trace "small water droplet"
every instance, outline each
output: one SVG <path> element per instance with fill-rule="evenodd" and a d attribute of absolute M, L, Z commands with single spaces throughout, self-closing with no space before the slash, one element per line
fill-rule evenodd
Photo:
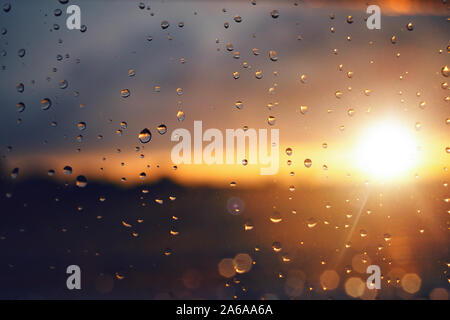
<path fill-rule="evenodd" d="M 312 166 L 312 162 L 311 159 L 305 159 L 304 161 L 304 165 L 306 168 L 310 168 Z"/>
<path fill-rule="evenodd" d="M 121 97 L 126 98 L 130 96 L 130 92 L 129 89 L 124 89 L 122 90 L 121 91 Z"/>
<path fill-rule="evenodd" d="M 270 50 L 269 52 L 269 56 L 270 60 L 275 61 L 279 60 L 278 59 L 278 55 L 277 51 L 273 50 Z"/>
<path fill-rule="evenodd" d="M 69 175 L 72 174 L 72 167 L 68 166 L 65 166 L 63 169 L 63 171 L 65 175 Z"/>
<path fill-rule="evenodd" d="M 412 31 L 414 28 L 414 24 L 411 22 L 409 22 L 406 26 L 406 27 L 408 31 Z"/>
<path fill-rule="evenodd" d="M 86 128 L 86 123 L 84 122 L 78 122 L 77 125 L 78 129 L 81 131 L 85 130 Z"/>
<path fill-rule="evenodd" d="M 44 98 L 43 100 L 42 98 L 40 105 L 41 103 L 41 109 L 43 110 L 47 110 L 51 107 L 52 103 L 50 99 L 48 98 Z"/>
<path fill-rule="evenodd" d="M 160 124 L 157 128 L 158 133 L 161 135 L 165 134 L 167 132 L 167 128 L 166 125 L 162 124 Z"/>
<path fill-rule="evenodd" d="M 169 22 L 165 20 L 164 19 L 161 23 L 161 28 L 163 29 L 167 29 L 169 26 Z"/>

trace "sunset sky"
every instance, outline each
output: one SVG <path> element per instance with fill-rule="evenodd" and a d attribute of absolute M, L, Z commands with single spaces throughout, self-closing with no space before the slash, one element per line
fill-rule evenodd
<path fill-rule="evenodd" d="M 8 42 L 7 55 L 0 60 L 5 67 L 1 88 L 4 110 L 1 119 L 1 141 L 9 169 L 20 167 L 22 175 L 54 169 L 58 174 L 65 165 L 73 166 L 74 172 L 98 179 L 137 181 L 139 173 L 145 171 L 150 179 L 168 175 L 182 182 L 192 181 L 225 183 L 238 177 L 256 182 L 268 177 L 258 177 L 259 166 L 230 165 L 221 167 L 202 165 L 180 165 L 177 173 L 172 170 L 170 151 L 176 142 L 170 142 L 170 133 L 177 128 L 192 129 L 194 120 L 203 120 L 203 128 L 233 129 L 245 127 L 280 129 L 280 178 L 285 179 L 290 171 L 296 171 L 303 181 L 328 180 L 339 183 L 348 173 L 361 182 L 371 178 L 370 173 L 358 166 L 357 157 L 362 138 L 367 132 L 388 122 L 403 127 L 419 150 L 405 177 L 411 179 L 417 174 L 424 179 L 439 178 L 449 160 L 445 150 L 449 136 L 446 121 L 448 91 L 440 86 L 448 80 L 439 72 L 448 61 L 447 51 L 449 26 L 442 15 L 446 6 L 413 1 L 387 2 L 381 30 L 366 29 L 364 2 L 342 1 L 337 5 L 326 6 L 323 2 L 301 2 L 296 6 L 289 0 L 278 4 L 279 16 L 276 20 L 270 16 L 273 4 L 261 0 L 255 7 L 248 1 L 229 2 L 224 13 L 218 2 L 152 3 L 151 10 L 155 16 L 126 2 L 94 2 L 84 5 L 82 21 L 89 29 L 84 33 L 66 30 L 64 16 L 54 17 L 51 3 L 33 11 L 34 3 L 13 11 L 2 19 L 6 25 L 19 14 L 26 14 L 30 22 L 11 29 L 1 41 Z M 148 127 L 154 136 L 149 144 L 142 145 L 137 138 L 139 131 Z M 54 105 L 47 111 L 40 110 L 40 100 L 49 97 Z M 156 130 L 158 124 L 165 124 L 169 131 L 161 137 Z M 176 115 L 179 108 L 185 112 L 185 121 L 177 121 Z M 25 111 L 18 114 L 15 106 L 20 101 L 26 105 Z M 121 136 L 116 133 L 122 121 L 128 123 Z M 269 60 L 269 50 L 277 51 L 278 61 Z M 14 88 L 19 82 L 25 85 L 24 93 L 18 93 Z M 132 93 L 128 98 L 121 98 L 120 91 L 126 88 Z M 21 47 L 26 49 L 26 56 L 20 59 L 16 53 Z M 76 126 L 82 120 L 88 127 L 81 133 Z M 308 170 L 302 164 L 308 157 L 314 165 Z M 67 89 L 58 89 L 61 79 L 68 82 Z M 171 26 L 164 30 L 160 26 L 162 20 L 167 20 Z M 275 116 L 275 126 L 269 126 L 266 119 Z M 263 71 L 263 79 L 255 79 L 254 72 Z M 287 158 L 284 149 L 293 148 L 293 155 Z M 412 32 L 405 29 L 408 22 L 415 24 Z M 236 101 L 244 102 L 241 111 L 235 107 Z M 309 107 L 305 115 L 299 112 L 302 105 Z M 236 14 L 242 17 L 242 22 L 236 23 L 233 19 Z M 345 22 L 348 15 L 353 15 L 353 24 Z M 61 30 L 51 30 L 54 23 L 61 25 Z M 233 80 L 233 72 L 239 72 L 241 78 Z M 334 95 L 338 90 L 344 94 L 339 99 Z M 129 69 L 134 69 L 135 77 L 128 76 Z M 285 164 L 288 158 L 294 161 L 290 167 Z M 81 134 L 84 141 L 77 142 L 76 137 Z M 259 49 L 259 55 L 253 55 L 253 48 Z M 6 146 L 13 146 L 12 152 L 6 152 Z M 228 51 L 226 44 L 232 44 L 233 51 Z M 395 45 L 390 41 L 393 35 L 397 39 Z M 145 149 L 141 152 L 134 150 L 138 146 Z M 427 103 L 423 109 L 418 106 L 422 102 Z M 237 51 L 240 59 L 232 58 Z M 58 53 L 65 58 L 57 60 Z M 225 21 L 231 26 L 224 29 Z"/>

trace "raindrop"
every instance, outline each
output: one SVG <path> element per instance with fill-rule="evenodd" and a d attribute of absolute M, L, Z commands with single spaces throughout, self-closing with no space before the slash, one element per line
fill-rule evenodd
<path fill-rule="evenodd" d="M 318 222 L 316 218 L 312 217 L 307 220 L 307 224 L 308 228 L 312 229 L 313 228 L 316 226 L 317 226 Z"/>
<path fill-rule="evenodd" d="M 275 19 L 279 17 L 279 11 L 277 10 L 272 10 L 270 13 L 270 15 L 273 16 L 271 17 Z"/>
<path fill-rule="evenodd" d="M 85 176 L 81 175 L 76 178 L 76 186 L 82 188 L 83 188 L 87 186 L 87 180 Z"/>
<path fill-rule="evenodd" d="M 180 110 L 178 110 L 177 114 L 177 118 L 179 122 L 180 122 L 184 121 L 185 117 L 185 115 L 184 111 Z"/>
<path fill-rule="evenodd" d="M 161 23 L 161 28 L 163 29 L 167 29 L 169 26 L 169 22 L 165 20 L 164 19 Z"/>
<path fill-rule="evenodd" d="M 18 83 L 16 86 L 16 88 L 17 92 L 22 93 L 24 92 L 24 84 L 22 83 Z"/>
<path fill-rule="evenodd" d="M 261 79 L 263 76 L 263 75 L 262 71 L 259 70 L 255 72 L 255 76 L 257 79 Z"/>
<path fill-rule="evenodd" d="M 25 109 L 25 104 L 22 102 L 20 102 L 16 104 L 17 110 L 19 113 L 23 112 Z"/>
<path fill-rule="evenodd" d="M 280 212 L 276 211 L 275 211 L 271 214 L 270 219 L 270 221 L 273 223 L 280 223 L 282 221 L 282 217 Z"/>
<path fill-rule="evenodd" d="M 271 116 L 269 116 L 268 119 L 268 124 L 272 126 L 275 125 L 276 119 L 275 121 L 275 117 Z"/>
<path fill-rule="evenodd" d="M 304 115 L 307 113 L 308 109 L 308 107 L 304 105 L 300 106 L 300 112 Z"/>
<path fill-rule="evenodd" d="M 162 124 L 160 124 L 157 128 L 158 133 L 161 135 L 165 134 L 167 132 L 167 128 L 166 125 Z"/>
<path fill-rule="evenodd" d="M 23 58 L 24 57 L 26 53 L 25 49 L 20 49 L 18 52 L 18 56 L 21 58 Z"/>
<path fill-rule="evenodd" d="M 412 22 L 409 22 L 406 26 L 406 27 L 408 31 L 412 31 L 414 28 L 414 26 Z"/>
<path fill-rule="evenodd" d="M 243 22 L 242 21 L 242 17 L 237 15 L 237 16 L 234 17 L 234 21 L 237 23 Z"/>
<path fill-rule="evenodd" d="M 269 52 L 269 56 L 270 60 L 275 61 L 279 60 L 278 59 L 278 55 L 277 51 L 273 50 L 270 50 Z"/>
<path fill-rule="evenodd" d="M 442 66 L 441 72 L 443 76 L 448 77 L 450 73 L 450 71 L 447 65 L 443 67 Z"/>
<path fill-rule="evenodd" d="M 306 168 L 310 168 L 312 165 L 312 161 L 309 159 L 305 159 L 304 162 L 304 164 Z"/>
<path fill-rule="evenodd" d="M 12 179 L 16 179 L 19 173 L 19 168 L 14 168 L 11 173 L 11 177 Z"/>
<path fill-rule="evenodd" d="M 277 242 L 273 242 L 272 247 L 273 251 L 276 252 L 280 252 L 282 250 L 282 246 L 281 243 L 276 241 Z"/>
<path fill-rule="evenodd" d="M 244 106 L 242 101 L 236 101 L 235 105 L 236 109 L 237 107 L 240 111 Z"/>
<path fill-rule="evenodd" d="M 151 139 L 152 136 L 150 131 L 148 130 L 150 129 L 145 128 L 139 133 L 138 137 L 141 143 L 148 143 Z"/>
<path fill-rule="evenodd" d="M 300 78 L 300 79 L 302 83 L 306 83 L 307 81 L 307 75 L 306 74 L 302 74 Z"/>
<path fill-rule="evenodd" d="M 72 167 L 68 166 L 65 166 L 63 169 L 65 175 L 69 175 L 72 174 Z"/>
<path fill-rule="evenodd" d="M 5 3 L 3 6 L 3 11 L 6 13 L 10 11 L 11 9 L 11 4 L 9 3 Z"/>
<path fill-rule="evenodd" d="M 78 122 L 77 125 L 78 129 L 81 131 L 85 130 L 86 128 L 86 123 L 84 122 Z"/>
<path fill-rule="evenodd" d="M 42 98 L 40 105 L 41 103 L 41 109 L 43 110 L 47 110 L 51 107 L 52 103 L 50 99 L 48 98 L 44 98 L 43 100 Z"/>
<path fill-rule="evenodd" d="M 124 98 L 126 98 L 130 96 L 130 92 L 129 89 L 125 89 L 121 90 L 121 96 Z"/>
<path fill-rule="evenodd" d="M 288 156 L 291 156 L 293 152 L 294 151 L 290 148 L 287 148 L 285 151 Z"/>

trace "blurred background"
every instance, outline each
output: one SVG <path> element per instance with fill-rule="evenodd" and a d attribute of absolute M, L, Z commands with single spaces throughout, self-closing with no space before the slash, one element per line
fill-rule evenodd
<path fill-rule="evenodd" d="M 448 169 L 450 153 L 449 72 L 449 4 L 445 1 L 373 1 L 381 10 L 381 30 L 367 29 L 366 1 L 142 1 L 1 0 L 0 21 L 0 299 L 449 299 L 449 214 Z M 201 120 L 205 129 L 278 129 L 280 167 L 277 175 L 260 176 L 260 164 L 234 164 L 172 164 L 172 132 L 179 127 L 193 131 L 194 120 Z M 82 291 L 66 289 L 66 268 L 74 263 L 82 269 Z M 365 287 L 368 265 L 380 265 L 382 288 L 372 291 Z M 81 30 L 68 30 L 66 8 L 74 3 L 81 8 Z M 144 144 L 138 135 L 147 128 L 152 138 Z"/>

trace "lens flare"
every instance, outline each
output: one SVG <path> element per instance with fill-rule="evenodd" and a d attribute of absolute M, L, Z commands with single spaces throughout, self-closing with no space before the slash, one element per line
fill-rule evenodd
<path fill-rule="evenodd" d="M 391 123 L 385 123 L 372 128 L 363 136 L 359 145 L 356 151 L 356 159 L 360 168 L 365 172 L 375 178 L 380 179 L 388 179 L 398 177 L 408 172 L 417 162 L 417 149 L 416 144 L 412 136 L 407 129 L 400 125 Z"/>

